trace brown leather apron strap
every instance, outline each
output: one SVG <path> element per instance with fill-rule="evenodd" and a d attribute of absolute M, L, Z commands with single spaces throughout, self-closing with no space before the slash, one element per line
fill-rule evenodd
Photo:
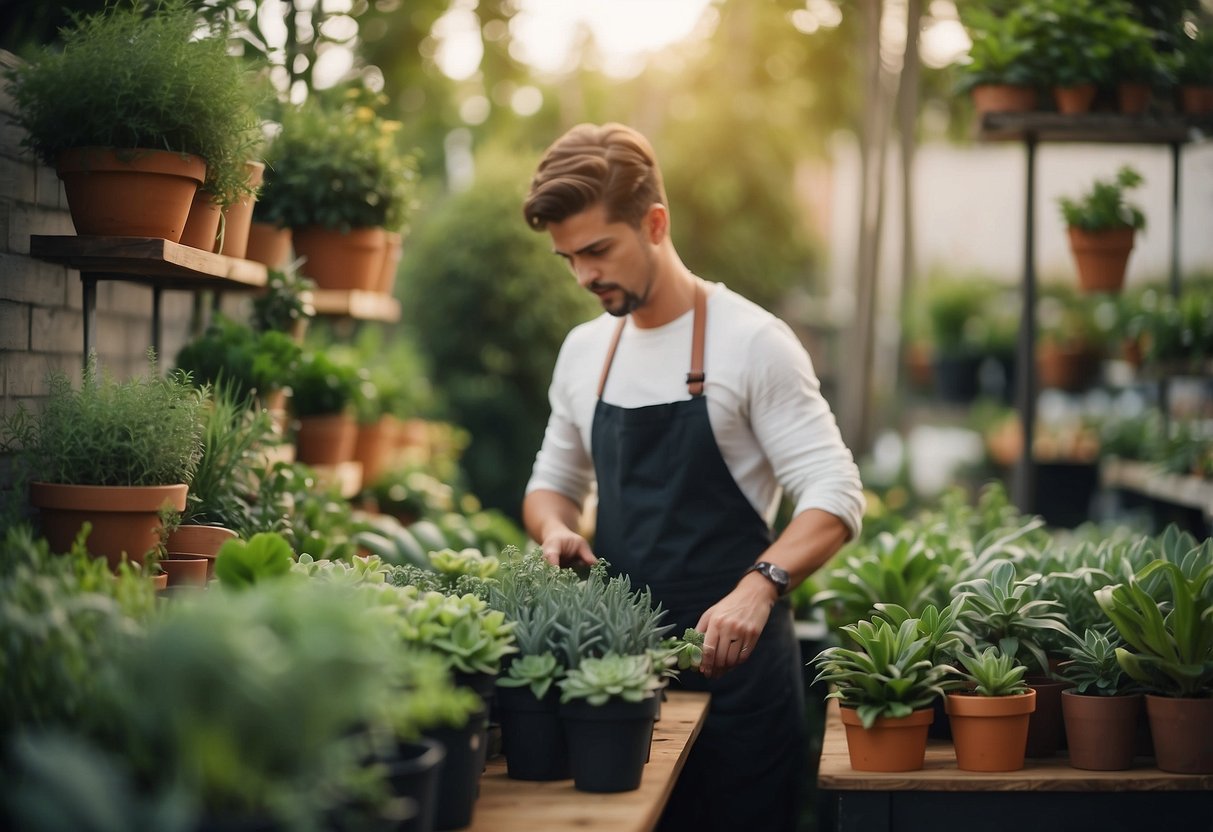
<path fill-rule="evenodd" d="M 702 281 L 697 281 L 695 287 L 691 366 L 690 372 L 687 373 L 687 387 L 693 398 L 703 395 L 705 378 L 704 367 L 704 354 L 706 311 L 706 294 Z M 626 324 L 627 317 L 622 317 L 619 322 L 611 339 L 602 369 L 597 389 L 597 399 L 602 398 L 608 376 L 621 336 Z"/>

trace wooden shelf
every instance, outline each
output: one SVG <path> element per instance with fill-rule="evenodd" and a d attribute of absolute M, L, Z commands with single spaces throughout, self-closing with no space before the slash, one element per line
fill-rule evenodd
<path fill-rule="evenodd" d="M 1213 518 L 1213 481 L 1198 477 L 1171 474 L 1162 471 L 1152 463 L 1114 458 L 1106 458 L 1101 464 L 1101 482 L 1106 487 L 1115 487 L 1178 506 L 1199 510 L 1207 518 Z"/>
<path fill-rule="evenodd" d="M 159 238 L 31 235 L 30 252 L 32 257 L 76 269 L 94 279 L 112 279 L 183 290 L 210 289 L 226 291 L 260 289 L 266 285 L 267 269 L 261 263 L 214 254 Z"/>
<path fill-rule="evenodd" d="M 399 301 L 394 297 L 381 293 L 358 290 L 345 291 L 316 289 L 311 292 L 311 303 L 317 315 L 340 316 L 361 320 L 394 323 L 400 319 L 401 311 Z"/>
<path fill-rule="evenodd" d="M 1133 116 L 1114 113 L 1092 113 L 1069 115 L 1052 112 L 985 114 L 977 124 L 977 139 L 991 141 L 1023 140 L 1031 138 L 1044 142 L 1070 142 L 1136 144 L 1182 143 L 1200 141 L 1213 133 L 1213 118 L 1185 116 Z"/>
<path fill-rule="evenodd" d="M 475 806 L 470 832 L 566 832 L 574 829 L 589 832 L 647 832 L 655 827 L 705 718 L 708 704 L 707 694 L 671 690 L 662 706 L 662 716 L 655 725 L 650 757 L 637 790 L 610 794 L 596 794 L 576 791 L 571 780 L 535 782 L 508 779 L 504 758 L 489 759 L 480 784 L 480 795 Z"/>

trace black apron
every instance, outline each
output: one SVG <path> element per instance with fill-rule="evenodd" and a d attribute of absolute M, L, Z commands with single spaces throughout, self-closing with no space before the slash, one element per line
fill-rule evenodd
<path fill-rule="evenodd" d="M 675 623 L 674 636 L 695 625 L 704 611 L 727 595 L 771 542 L 770 528 L 737 486 L 715 442 L 703 393 L 703 334 L 706 323 L 706 302 L 702 283 L 696 287 L 692 366 L 687 380 L 692 399 L 631 409 L 605 404 L 602 393 L 626 318 L 620 321 L 603 366 L 592 430 L 592 456 L 599 485 L 594 554 L 609 561 L 611 572 L 629 575 L 635 588 L 648 585 L 667 613 L 664 623 Z M 673 793 L 659 830 L 776 832 L 795 829 L 807 753 L 800 651 L 793 632 L 791 606 L 783 599 L 774 606 L 767 624 L 748 660 L 719 679 L 711 680 L 686 670 L 676 686 L 711 693 L 710 711 Z"/>

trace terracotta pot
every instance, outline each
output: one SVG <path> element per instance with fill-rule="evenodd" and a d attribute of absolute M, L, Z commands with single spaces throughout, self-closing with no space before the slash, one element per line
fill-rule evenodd
<path fill-rule="evenodd" d="M 971 92 L 971 97 L 978 114 L 1006 112 L 1033 112 L 1037 105 L 1037 93 L 1035 88 L 1028 86 L 1004 84 L 987 84 L 975 86 Z"/>
<path fill-rule="evenodd" d="M 357 435 L 353 458 L 362 464 L 364 483 L 369 484 L 373 483 L 383 468 L 390 446 L 392 427 L 388 418 L 384 416 L 372 424 L 358 424 Z"/>
<path fill-rule="evenodd" d="M 207 578 L 213 576 L 215 559 L 220 548 L 226 541 L 237 538 L 237 532 L 221 526 L 204 524 L 185 524 L 180 526 L 169 535 L 166 544 L 167 553 L 171 556 L 187 555 L 205 558 Z"/>
<path fill-rule="evenodd" d="M 1140 115 L 1147 112 L 1151 103 L 1152 91 L 1149 84 L 1137 82 L 1125 82 L 1117 85 L 1117 95 L 1118 109 L 1122 114 L 1131 115 Z"/>
<path fill-rule="evenodd" d="M 1179 88 L 1180 100 L 1180 109 L 1184 114 L 1193 115 L 1207 115 L 1213 113 L 1213 86 L 1201 85 L 1184 85 Z"/>
<path fill-rule="evenodd" d="M 65 150 L 56 160 L 56 170 L 64 185 L 71 215 L 77 233 L 83 235 L 151 237 L 179 241 L 187 220 L 194 195 L 205 179 L 206 167 L 201 157 L 158 150 L 134 149 L 117 150 L 91 147 Z"/>
<path fill-rule="evenodd" d="M 1099 355 L 1088 345 L 1066 345 L 1044 340 L 1037 348 L 1037 370 L 1041 388 L 1078 392 L 1089 389 L 1099 369 Z"/>
<path fill-rule="evenodd" d="M 90 554 L 105 557 L 112 569 L 116 569 L 125 552 L 130 561 L 141 564 L 146 553 L 159 545 L 162 526 L 158 511 L 166 505 L 178 511 L 185 509 L 188 486 L 184 484 L 144 487 L 67 485 L 35 482 L 30 484 L 30 504 L 40 509 L 43 532 L 55 552 L 68 552 L 83 522 L 93 525 L 86 544 Z"/>
<path fill-rule="evenodd" d="M 1071 250 L 1077 266 L 1080 288 L 1086 292 L 1119 292 L 1123 286 L 1128 262 L 1134 243 L 1135 229 L 1128 227 L 1098 231 L 1088 231 L 1071 226 L 1068 230 Z"/>
<path fill-rule="evenodd" d="M 292 232 L 290 228 L 281 228 L 267 223 L 251 222 L 248 235 L 245 255 L 246 259 L 262 263 L 270 268 L 281 269 L 287 265 L 290 257 L 292 241 Z"/>
<path fill-rule="evenodd" d="M 352 460 L 358 432 L 356 422 L 353 417 L 345 414 L 300 417 L 296 441 L 296 461 L 311 465 L 335 465 Z"/>
<path fill-rule="evenodd" d="M 1071 767 L 1080 769 L 1108 771 L 1129 769 L 1132 764 L 1137 731 L 1137 723 L 1143 699 L 1140 694 L 1120 696 L 1083 695 L 1067 689 L 1060 694 Z"/>
<path fill-rule="evenodd" d="M 256 199 L 255 193 L 222 210 L 226 219 L 224 226 L 222 244 L 219 253 L 234 258 L 245 258 L 247 253 L 253 209 Z M 262 183 L 265 167 L 264 163 L 251 161 L 245 165 L 249 185 L 255 189 Z"/>
<path fill-rule="evenodd" d="M 374 291 L 378 284 L 383 265 L 385 233 L 383 228 L 360 228 L 345 232 L 314 226 L 293 229 L 293 239 L 296 256 L 306 258 L 301 267 L 302 273 L 316 282 L 318 289 Z"/>
<path fill-rule="evenodd" d="M 1185 774 L 1213 774 L 1213 698 L 1189 698 L 1169 697 L 1147 694 L 1145 700 L 1157 766 L 1160 770 Z"/>
<path fill-rule="evenodd" d="M 1093 83 L 1086 83 L 1077 85 L 1053 88 L 1053 95 L 1058 111 L 1063 114 L 1082 114 L 1090 111 L 1097 91 L 1097 86 Z"/>
<path fill-rule="evenodd" d="M 1069 683 L 1043 678 L 1028 678 L 1027 683 L 1036 693 L 1036 706 L 1030 717 L 1025 753 L 1026 757 L 1037 758 L 1053 756 L 1061 746 L 1064 735 L 1064 727 L 1062 711 L 1062 693 Z"/>
<path fill-rule="evenodd" d="M 403 237 L 400 232 L 385 232 L 385 244 L 383 261 L 377 284 L 376 291 L 389 296 L 393 294 L 399 264 L 402 254 L 402 245 Z"/>
<path fill-rule="evenodd" d="M 929 724 L 934 721 L 934 711 L 930 707 L 899 718 L 879 717 L 871 728 L 864 728 L 855 708 L 841 707 L 840 714 L 845 729 L 851 766 L 853 770 L 892 772 L 913 771 L 923 769 Z"/>
<path fill-rule="evenodd" d="M 200 587 L 205 586 L 209 575 L 208 565 L 213 561 L 206 558 L 181 558 L 172 557 L 162 559 L 159 563 L 167 578 L 167 586 L 191 586 Z"/>
<path fill-rule="evenodd" d="M 161 572 L 149 577 L 156 591 L 162 591 L 166 589 L 168 585 L 168 574 L 164 572 Z"/>
<path fill-rule="evenodd" d="M 1022 769 L 1024 762 L 1030 714 L 1035 709 L 1036 691 L 1030 690 L 1025 694 L 997 697 L 989 697 L 970 694 L 948 694 L 945 706 L 949 715 L 958 768 L 969 771 L 1012 771 Z"/>
<path fill-rule="evenodd" d="M 210 192 L 201 188 L 195 193 L 186 224 L 179 241 L 182 244 L 208 252 L 215 252 L 221 216 L 221 211 Z"/>

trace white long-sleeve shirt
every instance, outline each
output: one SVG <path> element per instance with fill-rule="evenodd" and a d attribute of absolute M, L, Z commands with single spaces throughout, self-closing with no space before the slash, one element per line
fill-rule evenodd
<path fill-rule="evenodd" d="M 824 398 L 807 352 L 785 322 L 718 283 L 708 298 L 704 366 L 709 420 L 723 459 L 741 491 L 767 523 L 772 522 L 784 490 L 795 500 L 795 514 L 814 507 L 839 517 L 855 536 L 860 530 L 864 501 L 858 470 Z M 549 392 L 551 415 L 526 491 L 553 490 L 582 505 L 594 482 L 591 436 L 599 376 L 617 319 L 605 314 L 571 330 L 558 355 Z M 690 367 L 693 311 L 666 325 L 649 329 L 636 328 L 628 319 L 603 394 L 604 402 L 629 409 L 690 398 L 685 379 Z"/>

